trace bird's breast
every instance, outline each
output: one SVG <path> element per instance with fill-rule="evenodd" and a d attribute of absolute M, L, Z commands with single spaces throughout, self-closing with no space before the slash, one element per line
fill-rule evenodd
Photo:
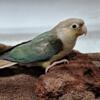
<path fill-rule="evenodd" d="M 76 41 L 75 40 L 67 41 L 69 40 L 63 42 L 63 52 L 67 54 L 71 52 L 75 45 Z"/>

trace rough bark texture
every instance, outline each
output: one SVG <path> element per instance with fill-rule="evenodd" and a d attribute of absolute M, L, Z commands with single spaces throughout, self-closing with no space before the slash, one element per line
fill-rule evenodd
<path fill-rule="evenodd" d="M 73 51 L 66 57 L 69 61 L 69 64 L 61 64 L 51 68 L 47 74 L 44 74 L 44 69 L 37 67 L 17 66 L 19 65 L 14 66 L 11 68 L 7 68 L 0 70 L 0 100 L 100 100 L 100 53 L 84 54 L 74 51 Z M 7 46 L 0 46 L 0 49 L 1 53 L 9 48 L 11 47 L 6 48 L 8 47 Z"/>

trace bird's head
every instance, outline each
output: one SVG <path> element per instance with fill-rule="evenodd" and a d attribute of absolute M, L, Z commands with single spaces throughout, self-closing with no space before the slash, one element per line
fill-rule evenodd
<path fill-rule="evenodd" d="M 54 28 L 57 32 L 63 34 L 61 35 L 65 34 L 69 34 L 73 35 L 77 37 L 79 36 L 87 33 L 87 29 L 83 20 L 78 18 L 72 18 L 65 20 L 61 22 Z"/>

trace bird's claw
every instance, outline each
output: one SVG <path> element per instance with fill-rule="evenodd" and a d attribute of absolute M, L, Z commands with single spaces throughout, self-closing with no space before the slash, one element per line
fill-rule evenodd
<path fill-rule="evenodd" d="M 50 68 L 54 66 L 59 64 L 64 63 L 65 64 L 70 62 L 66 59 L 64 59 L 62 60 L 53 62 L 53 63 L 46 68 L 45 73 L 47 73 Z"/>

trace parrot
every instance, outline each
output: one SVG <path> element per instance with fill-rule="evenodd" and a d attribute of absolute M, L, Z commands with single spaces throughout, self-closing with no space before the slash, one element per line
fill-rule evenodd
<path fill-rule="evenodd" d="M 66 19 L 60 22 L 50 30 L 47 31 L 42 33 L 30 40 L 16 45 L 11 48 L 3 53 L 0 57 L 0 69 L 8 67 L 11 67 L 12 65 L 21 64 L 27 64 L 34 63 L 32 64 L 40 66 L 46 69 L 46 73 L 48 70 L 48 69 L 56 65 L 57 64 L 68 62 L 68 60 L 63 58 L 70 53 L 73 49 L 76 43 L 78 37 L 84 34 L 86 35 L 87 33 L 87 28 L 83 19 L 79 18 L 68 18 L 70 19 Z"/>

